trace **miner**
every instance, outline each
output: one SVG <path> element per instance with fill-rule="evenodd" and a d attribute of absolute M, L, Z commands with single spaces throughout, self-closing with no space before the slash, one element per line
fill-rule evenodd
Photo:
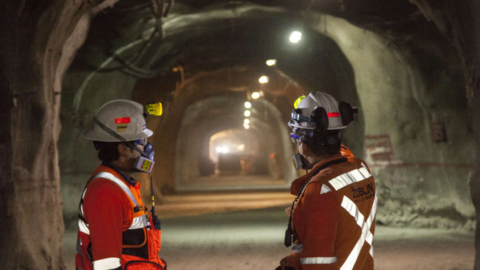
<path fill-rule="evenodd" d="M 285 237 L 286 247 L 293 245 L 291 254 L 280 261 L 280 266 L 276 269 L 315 270 L 327 269 L 358 270 L 374 270 L 373 241 L 377 201 L 374 179 L 365 162 L 355 157 L 341 142 L 340 130 L 344 129 L 352 123 L 358 110 L 345 102 L 338 103 L 331 95 L 321 92 L 314 92 L 306 96 L 301 96 L 295 103 L 288 126 L 292 129 L 291 137 L 299 152 L 293 157 L 295 168 L 307 170 L 307 174 L 293 181 L 291 187 L 291 193 L 297 196 L 292 206 L 285 210 L 290 217 Z"/>
<path fill-rule="evenodd" d="M 121 269 L 134 270 L 166 269 L 166 263 L 158 255 L 160 248 L 160 223 L 156 216 L 148 213 L 141 198 L 140 183 L 131 176 L 135 173 L 150 173 L 154 164 L 154 155 L 153 146 L 146 140 L 154 133 L 146 127 L 146 110 L 141 104 L 128 100 L 113 100 L 103 105 L 93 118 L 93 127 L 85 132 L 82 137 L 92 141 L 101 163 L 89 178 L 81 197 L 79 208 L 79 225 L 77 242 L 76 269 L 91 270 Z"/>

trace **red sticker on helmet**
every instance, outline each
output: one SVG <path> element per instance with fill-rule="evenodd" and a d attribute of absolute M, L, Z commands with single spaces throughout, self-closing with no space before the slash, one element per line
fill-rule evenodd
<path fill-rule="evenodd" d="M 330 117 L 328 118 L 333 117 L 340 117 L 340 113 L 327 113 L 327 117 Z"/>
<path fill-rule="evenodd" d="M 115 124 L 127 124 L 131 122 L 130 119 L 130 117 L 124 117 L 122 118 L 115 118 Z"/>

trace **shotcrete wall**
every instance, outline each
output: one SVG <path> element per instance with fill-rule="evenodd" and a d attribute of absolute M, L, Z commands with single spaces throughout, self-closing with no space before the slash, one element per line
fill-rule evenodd
<path fill-rule="evenodd" d="M 427 54 L 417 55 L 405 48 L 395 47 L 389 39 L 374 32 L 358 28 L 342 19 L 328 16 L 318 23 L 315 19 L 317 15 L 310 18 L 313 28 L 335 40 L 350 61 L 355 72 L 355 79 L 365 121 L 365 134 L 366 160 L 373 170 L 377 179 L 380 195 L 377 221 L 384 224 L 392 224 L 404 226 L 445 227 L 462 227 L 473 228 L 474 211 L 469 194 L 468 182 L 472 172 L 472 163 L 474 159 L 475 147 L 469 123 L 470 119 L 467 109 L 467 101 L 463 91 L 460 73 L 445 66 L 437 68 L 441 61 L 438 57 L 449 58 L 444 54 L 452 54 L 451 48 L 443 49 L 443 56 L 435 55 L 432 61 Z M 434 143 L 435 132 L 442 133 L 447 141 Z"/>

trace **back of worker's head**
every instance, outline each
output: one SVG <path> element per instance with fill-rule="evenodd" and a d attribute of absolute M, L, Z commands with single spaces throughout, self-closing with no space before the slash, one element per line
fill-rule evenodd
<path fill-rule="evenodd" d="M 303 95 L 297 99 L 294 105 L 294 109 L 291 115 L 291 119 L 288 124 L 292 129 L 292 138 L 296 138 L 304 143 L 313 154 L 320 157 L 333 155 L 340 152 L 341 142 L 341 137 L 340 130 L 345 129 L 354 120 L 354 116 L 357 112 L 356 108 L 345 102 L 338 103 L 334 97 L 326 93 L 317 91 L 311 93 L 307 96 Z"/>

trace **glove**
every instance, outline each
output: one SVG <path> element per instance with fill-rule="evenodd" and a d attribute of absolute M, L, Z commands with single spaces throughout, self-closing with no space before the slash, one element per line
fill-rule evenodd
<path fill-rule="evenodd" d="M 280 266 L 275 269 L 277 270 L 295 270 L 295 269 L 291 267 L 286 267 Z"/>
<path fill-rule="evenodd" d="M 280 264 L 281 270 L 302 270 L 302 268 L 299 257 L 293 253 L 290 255 L 284 258 L 280 261 Z"/>

